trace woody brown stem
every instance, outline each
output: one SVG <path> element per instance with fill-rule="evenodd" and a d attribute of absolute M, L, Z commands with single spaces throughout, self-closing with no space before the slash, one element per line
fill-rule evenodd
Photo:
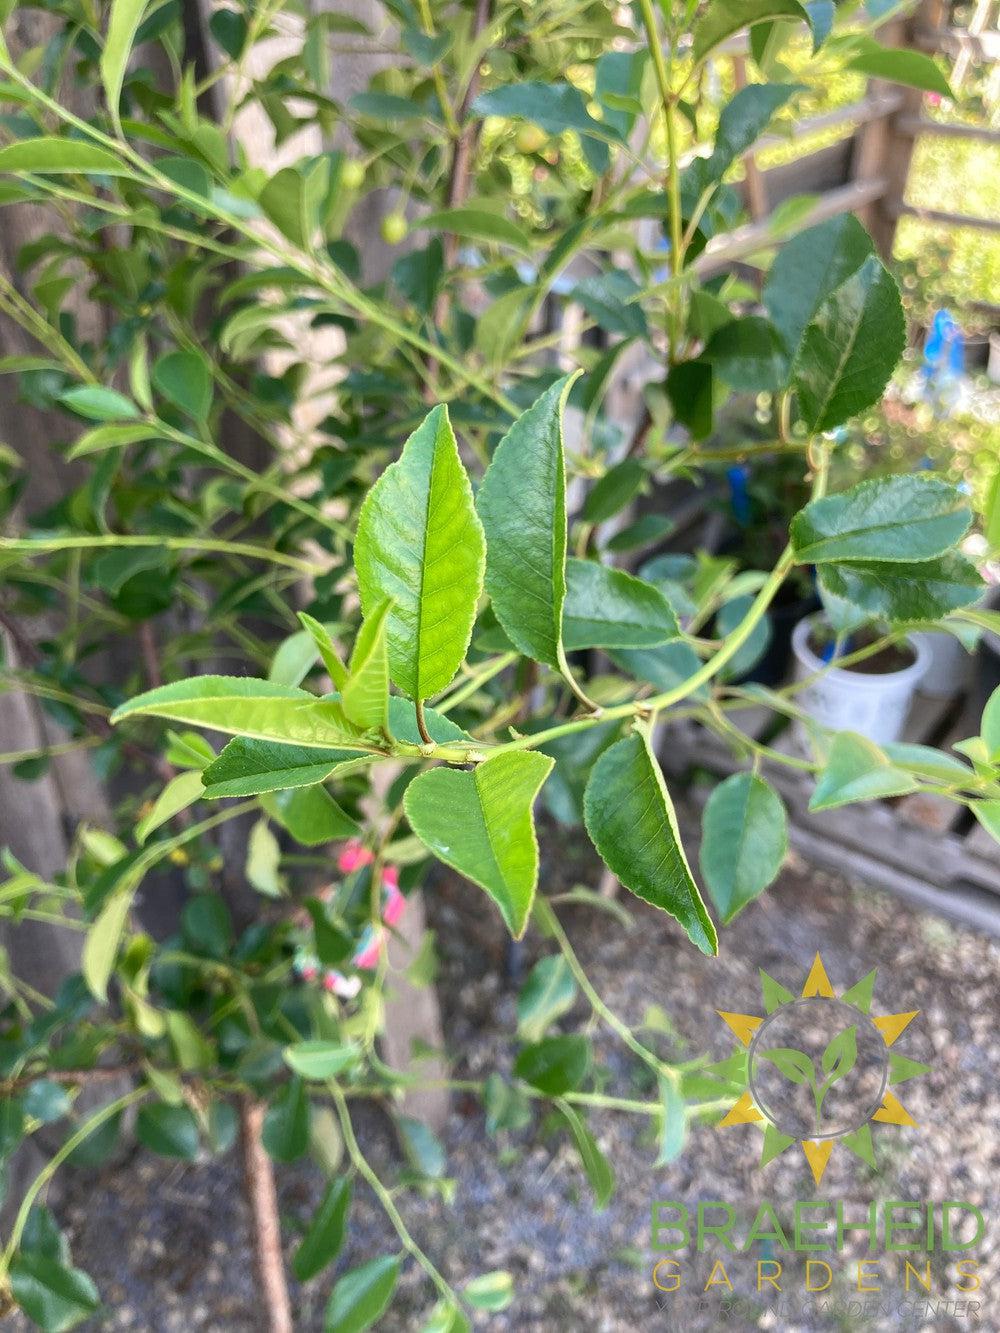
<path fill-rule="evenodd" d="M 245 1190 L 250 1212 L 253 1251 L 259 1290 L 266 1313 L 268 1333 L 293 1333 L 292 1315 L 282 1255 L 279 1213 L 272 1163 L 262 1143 L 262 1130 L 266 1105 L 248 1096 L 240 1103 L 241 1145 Z"/>

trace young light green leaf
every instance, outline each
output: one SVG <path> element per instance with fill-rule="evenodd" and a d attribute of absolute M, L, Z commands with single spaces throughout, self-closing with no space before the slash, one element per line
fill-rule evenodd
<path fill-rule="evenodd" d="M 112 973 L 133 897 L 132 891 L 119 890 L 108 899 L 94 923 L 89 927 L 82 951 L 81 970 L 90 991 L 100 1002 L 106 1002 L 108 982 Z"/>
<path fill-rule="evenodd" d="M 319 748 L 364 751 L 371 748 L 347 720 L 339 701 L 318 698 L 303 690 L 249 677 L 203 676 L 166 685 L 140 695 L 120 706 L 111 716 L 112 723 L 139 716 L 155 716 L 256 739 L 308 745 Z"/>
<path fill-rule="evenodd" d="M 537 883 L 538 851 L 532 816 L 533 802 L 555 762 L 550 757 L 529 751 L 509 751 L 495 755 L 469 772 L 439 767 L 420 774 L 409 784 L 404 799 L 405 814 L 415 834 L 433 854 L 484 889 L 495 901 L 512 936 L 520 938 L 526 927 Z"/>
<path fill-rule="evenodd" d="M 341 701 L 344 712 L 350 722 L 362 729 L 385 729 L 388 719 L 389 670 L 386 639 L 387 621 L 393 606 L 391 599 L 385 598 L 367 613 L 357 637 L 350 661 L 349 675 L 341 690 Z"/>
<path fill-rule="evenodd" d="M 980 733 L 990 760 L 994 763 L 1000 756 L 1000 686 L 991 695 L 985 706 L 982 717 Z"/>
<path fill-rule="evenodd" d="M 659 1140 L 659 1149 L 656 1161 L 657 1166 L 668 1165 L 678 1157 L 683 1149 L 687 1131 L 687 1114 L 685 1102 L 677 1083 L 674 1079 L 661 1077 L 658 1082 L 661 1107 L 661 1114 Z"/>
<path fill-rule="evenodd" d="M 827 1076 L 826 1083 L 831 1084 L 845 1077 L 855 1065 L 857 1058 L 857 1029 L 855 1025 L 851 1025 L 834 1036 L 824 1049 L 821 1059 L 822 1072 Z"/>
<path fill-rule="evenodd" d="M 755 774 L 739 773 L 731 776 L 714 789 L 704 810 L 700 857 L 701 871 L 724 924 L 729 924 L 746 905 L 761 894 L 776 878 L 788 849 L 787 819 L 783 803 L 767 782 Z"/>
<path fill-rule="evenodd" d="M 802 5 L 793 0 L 712 0 L 694 28 L 692 55 L 696 65 L 700 64 L 715 49 L 740 30 L 763 21 L 779 18 L 798 18 L 808 23 L 808 16 Z"/>
<path fill-rule="evenodd" d="M 358 1047 L 321 1040 L 299 1041 L 285 1048 L 283 1054 L 286 1064 L 297 1074 L 308 1080 L 321 1081 L 334 1078 L 358 1061 Z"/>
<path fill-rule="evenodd" d="M 681 842 L 675 812 L 661 772 L 644 736 L 634 733 L 610 746 L 598 759 L 589 778 L 584 801 L 585 825 L 597 851 L 622 884 L 637 896 L 675 917 L 700 950 L 714 956 L 718 948 L 716 931 L 698 891 Z"/>
<path fill-rule="evenodd" d="M 255 822 L 248 837 L 245 870 L 246 877 L 251 886 L 264 896 L 278 898 L 285 894 L 285 886 L 280 871 L 281 852 L 279 844 L 266 819 L 262 818 Z"/>
<path fill-rule="evenodd" d="M 957 488 L 940 478 L 921 473 L 865 480 L 849 490 L 812 501 L 792 519 L 791 537 L 797 563 L 814 564 L 838 561 L 863 562 L 920 562 L 941 556 L 964 536 L 971 522 L 971 512 Z"/>
<path fill-rule="evenodd" d="M 559 1109 L 568 1122 L 588 1180 L 594 1193 L 596 1211 L 603 1211 L 609 1203 L 615 1188 L 615 1174 L 611 1164 L 599 1147 L 593 1135 L 575 1108 L 566 1102 L 559 1102 Z"/>
<path fill-rule="evenodd" d="M 293 1257 L 291 1265 L 296 1278 L 301 1282 L 307 1281 L 318 1274 L 336 1258 L 342 1248 L 346 1233 L 346 1225 L 351 1197 L 351 1181 L 344 1176 L 332 1181 L 315 1212 Z"/>
<path fill-rule="evenodd" d="M 139 415 L 136 405 L 129 399 L 115 390 L 96 385 L 79 385 L 67 390 L 59 396 L 59 402 L 78 414 L 89 419 L 101 421 L 112 421 L 133 418 Z"/>
<path fill-rule="evenodd" d="M 562 415 L 573 379 L 565 376 L 549 388 L 517 419 L 497 447 L 478 494 L 476 504 L 487 537 L 486 586 L 498 621 L 517 648 L 523 653 L 558 670 L 560 666 L 563 605 L 565 599 L 567 531 Z"/>
<path fill-rule="evenodd" d="M 134 170 L 107 149 L 83 140 L 66 137 L 40 137 L 19 140 L 0 149 L 0 172 L 27 172 L 43 174 L 89 173 L 119 176 L 132 176 Z"/>
<path fill-rule="evenodd" d="M 112 0 L 107 36 L 100 60 L 100 71 L 109 113 L 114 123 L 119 126 L 119 105 L 125 73 L 132 46 L 146 7 L 146 0 Z"/>
<path fill-rule="evenodd" d="M 298 619 L 305 629 L 311 634 L 335 689 L 342 690 L 347 680 L 347 670 L 341 660 L 334 643 L 326 627 L 307 613 L 299 612 Z"/>
<path fill-rule="evenodd" d="M 905 323 L 898 289 L 890 273 L 876 256 L 869 256 L 855 273 L 825 300 L 804 333 L 796 362 L 795 379 L 802 416 L 811 431 L 828 431 L 879 400 L 905 348 Z"/>
<path fill-rule="evenodd" d="M 848 730 L 835 734 L 826 763 L 809 803 L 809 809 L 815 811 L 836 808 L 853 802 L 899 795 L 915 790 L 918 784 L 911 774 L 895 767 L 875 743 Z"/>
<path fill-rule="evenodd" d="M 805 1053 L 793 1048 L 781 1047 L 759 1052 L 758 1058 L 767 1060 L 774 1064 L 789 1081 L 798 1086 L 813 1086 L 815 1081 L 815 1070 L 811 1058 Z"/>
<path fill-rule="evenodd" d="M 466 1300 L 473 1308 L 493 1313 L 501 1312 L 509 1306 L 514 1297 L 514 1284 L 512 1275 L 504 1270 L 496 1270 L 471 1279 L 464 1288 L 463 1295 Z"/>
<path fill-rule="evenodd" d="M 452 681 L 468 647 L 483 580 L 484 536 L 473 505 L 470 483 L 460 458 L 446 407 L 435 407 L 405 444 L 401 457 L 387 468 L 367 496 L 360 513 L 354 554 L 364 615 L 369 618 L 385 597 L 393 600 L 386 626 L 390 675 L 395 683 L 414 700 L 424 700 L 444 689 Z"/>
<path fill-rule="evenodd" d="M 204 795 L 202 773 L 198 768 L 178 774 L 170 781 L 159 795 L 152 808 L 136 825 L 135 834 L 137 843 L 143 844 L 151 833 Z"/>
<path fill-rule="evenodd" d="M 970 802 L 970 808 L 980 825 L 1000 844 L 1000 798 L 990 800 L 979 800 Z"/>
<path fill-rule="evenodd" d="M 399 1275 L 399 1260 L 394 1257 L 381 1257 L 351 1270 L 339 1279 L 333 1289 L 326 1310 L 324 1333 L 361 1333 L 377 1322 L 391 1301 Z"/>
<path fill-rule="evenodd" d="M 550 1025 L 572 1007 L 577 993 L 577 986 L 567 962 L 561 953 L 540 959 L 532 969 L 520 992 L 517 1002 L 518 1033 L 525 1041 L 534 1042 L 540 1040 Z"/>
<path fill-rule="evenodd" d="M 306 786 L 325 781 L 344 763 L 360 761 L 357 752 L 349 750 L 333 750 L 237 737 L 226 745 L 217 758 L 201 771 L 205 798 L 242 797 Z"/>
<path fill-rule="evenodd" d="M 112 424 L 95 427 L 79 438 L 66 455 L 70 461 L 91 454 L 124 447 L 130 444 L 157 437 L 158 432 L 155 427 L 139 422 L 132 424 Z"/>
<path fill-rule="evenodd" d="M 644 648 L 656 646 L 679 636 L 680 628 L 674 611 L 662 592 L 652 585 L 624 571 L 587 560 L 570 559 L 566 566 L 567 589 L 563 609 L 562 637 L 565 648 L 571 650 L 591 647 Z"/>

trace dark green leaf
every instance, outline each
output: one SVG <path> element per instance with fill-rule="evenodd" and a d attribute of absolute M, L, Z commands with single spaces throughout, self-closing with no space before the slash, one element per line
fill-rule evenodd
<path fill-rule="evenodd" d="M 731 776 L 714 789 L 704 811 L 700 862 L 703 876 L 724 924 L 729 924 L 743 907 L 761 894 L 776 878 L 788 849 L 787 819 L 782 801 L 762 778 L 747 772 Z"/>
<path fill-rule="evenodd" d="M 608 470 L 594 485 L 588 493 L 581 510 L 581 518 L 588 523 L 601 523 L 612 517 L 628 504 L 641 488 L 647 474 L 641 463 L 634 459 L 626 459 Z"/>
<path fill-rule="evenodd" d="M 797 18 L 808 22 L 808 14 L 796 0 L 712 0 L 695 26 L 692 52 L 695 63 L 700 63 L 715 49 L 740 30 L 766 20 L 786 17 Z"/>
<path fill-rule="evenodd" d="M 720 379 L 738 391 L 752 393 L 778 391 L 786 382 L 788 374 L 788 353 L 780 334 L 770 321 L 760 316 L 746 316 L 724 325 L 715 332 L 702 353 L 702 358 L 710 364 Z"/>
<path fill-rule="evenodd" d="M 711 433 L 713 426 L 713 366 L 708 360 L 696 359 L 671 366 L 666 379 L 666 390 L 676 420 L 687 429 L 695 440 L 705 439 Z"/>
<path fill-rule="evenodd" d="M 580 1115 L 569 1103 L 564 1102 L 558 1107 L 568 1122 L 588 1180 L 594 1193 L 596 1211 L 603 1211 L 607 1206 L 615 1189 L 615 1174 L 610 1162 L 600 1149 L 594 1137 Z"/>
<path fill-rule="evenodd" d="M 100 1305 L 100 1297 L 92 1281 L 85 1273 L 38 1254 L 19 1253 L 14 1257 L 10 1270 L 11 1289 L 17 1304 L 34 1323 L 48 1333 L 62 1333 L 94 1314 Z"/>
<path fill-rule="evenodd" d="M 343 838 L 357 836 L 359 829 L 356 821 L 350 817 L 321 785 L 310 786 L 269 793 L 262 797 L 261 804 L 268 814 L 287 830 L 296 841 L 306 846 L 316 846 Z"/>
<path fill-rule="evenodd" d="M 391 1301 L 399 1275 L 399 1260 L 394 1257 L 381 1257 L 351 1270 L 338 1280 L 332 1291 L 326 1312 L 324 1327 L 325 1333 L 360 1333 L 374 1324 L 382 1315 Z"/>
<path fill-rule="evenodd" d="M 288 1162 L 296 1160 L 306 1152 L 309 1142 L 309 1104 L 302 1079 L 294 1076 L 275 1096 L 265 1115 L 262 1131 L 262 1142 L 270 1156 L 279 1162 Z"/>
<path fill-rule="evenodd" d="M 517 1007 L 519 1035 L 526 1041 L 535 1042 L 541 1039 L 549 1026 L 572 1007 L 577 993 L 576 983 L 566 961 L 560 953 L 542 959 L 533 967 L 518 996 Z"/>
<path fill-rule="evenodd" d="M 199 1146 L 199 1136 L 197 1122 L 187 1105 L 171 1105 L 163 1103 L 141 1105 L 136 1120 L 136 1134 L 141 1143 L 158 1155 L 192 1161 L 197 1157 Z"/>
<path fill-rule="evenodd" d="M 572 650 L 593 647 L 638 648 L 651 647 L 678 636 L 680 628 L 672 608 L 659 589 L 626 572 L 590 561 L 573 559 L 567 562 L 567 590 L 563 613 L 563 638 L 566 648 Z"/>
<path fill-rule="evenodd" d="M 608 748 L 596 762 L 587 787 L 584 810 L 587 829 L 600 855 L 622 884 L 637 896 L 675 917 L 698 948 L 708 955 L 718 952 L 716 931 L 698 891 L 681 842 L 674 809 L 659 768 L 644 736 L 634 733 Z"/>
<path fill-rule="evenodd" d="M 292 1270 L 299 1281 L 304 1282 L 315 1276 L 336 1258 L 342 1248 L 346 1232 L 347 1217 L 351 1199 L 351 1184 L 349 1179 L 343 1177 L 334 1180 L 328 1188 L 307 1229 L 292 1259 Z"/>
<path fill-rule="evenodd" d="M 858 621 L 875 620 L 897 623 L 940 619 L 949 612 L 974 603 L 981 597 L 985 585 L 974 566 L 960 554 L 950 552 L 941 557 L 917 563 L 846 563 L 821 565 L 817 574 L 821 593 L 851 603 L 859 612 Z"/>
<path fill-rule="evenodd" d="M 430 230 L 453 233 L 460 236 L 508 246 L 526 253 L 531 249 L 530 239 L 522 229 L 503 215 L 483 209 L 467 206 L 434 212 L 421 219 L 413 225 Z"/>
<path fill-rule="evenodd" d="M 971 522 L 971 513 L 963 497 L 951 483 L 924 473 L 880 478 L 862 482 L 847 491 L 812 501 L 792 519 L 791 538 L 798 563 L 853 562 L 920 562 L 941 556 L 965 534 Z"/>
<path fill-rule="evenodd" d="M 247 796 L 305 786 L 324 781 L 343 763 L 358 759 L 357 753 L 349 750 L 339 751 L 237 737 L 228 743 L 215 760 L 202 770 L 205 799 Z"/>
<path fill-rule="evenodd" d="M 636 299 L 642 289 L 625 270 L 610 269 L 603 273 L 582 279 L 572 290 L 571 296 L 599 326 L 608 332 L 628 337 L 648 337 L 647 321 L 642 307 Z"/>
<path fill-rule="evenodd" d="M 184 351 L 174 351 L 160 358 L 153 367 L 152 378 L 153 384 L 169 402 L 198 421 L 205 421 L 211 408 L 213 395 L 212 380 L 210 370 L 204 358 L 196 352 Z"/>
<path fill-rule="evenodd" d="M 586 1038 L 578 1035 L 551 1036 L 521 1049 L 514 1064 L 514 1074 L 548 1096 L 557 1097 L 578 1087 L 587 1073 L 591 1059 L 591 1048 Z"/>

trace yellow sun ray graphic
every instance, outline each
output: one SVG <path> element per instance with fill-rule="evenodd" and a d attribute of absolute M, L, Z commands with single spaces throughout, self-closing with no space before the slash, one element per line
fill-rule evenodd
<path fill-rule="evenodd" d="M 839 995 L 833 987 L 821 956 L 817 952 L 798 997 L 760 969 L 764 1014 L 716 1011 L 740 1045 L 730 1058 L 707 1067 L 704 1072 L 722 1080 L 739 1095 L 717 1124 L 717 1129 L 756 1123 L 763 1132 L 761 1167 L 798 1143 L 816 1184 L 820 1184 L 838 1142 L 871 1167 L 876 1166 L 871 1125 L 875 1123 L 911 1128 L 918 1125 L 892 1088 L 907 1080 L 929 1072 L 928 1066 L 892 1050 L 920 1010 L 878 1015 L 871 1012 L 876 978 L 875 968 Z M 855 1013 L 859 1024 L 865 1024 L 881 1038 L 883 1081 L 877 1101 L 859 1123 L 822 1133 L 822 1100 L 836 1081 L 850 1074 L 856 1060 L 857 1025 L 850 1025 L 831 1040 L 822 1055 L 818 1071 L 812 1057 L 793 1048 L 757 1049 L 777 1015 L 791 1006 L 826 1000 Z M 816 1137 L 790 1133 L 780 1126 L 755 1090 L 752 1070 L 756 1059 L 769 1060 L 796 1085 L 808 1085 L 816 1104 Z"/>

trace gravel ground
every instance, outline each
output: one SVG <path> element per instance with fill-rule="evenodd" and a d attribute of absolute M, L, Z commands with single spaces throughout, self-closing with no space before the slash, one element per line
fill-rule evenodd
<path fill-rule="evenodd" d="M 662 1053 L 684 1059 L 706 1052 L 723 1059 L 733 1046 L 714 1010 L 760 1011 L 758 966 L 797 992 L 819 948 L 837 990 L 879 967 L 873 1013 L 920 1009 L 898 1048 L 933 1069 L 899 1090 L 919 1129 L 877 1126 L 875 1134 L 879 1171 L 874 1175 L 845 1150 L 835 1151 L 818 1192 L 795 1148 L 761 1171 L 756 1164 L 761 1136 L 751 1125 L 718 1132 L 707 1123 L 693 1126 L 685 1153 L 670 1167 L 656 1169 L 648 1121 L 604 1112 L 590 1124 L 614 1164 L 618 1186 L 610 1207 L 596 1215 L 566 1135 L 538 1128 L 490 1140 L 476 1099 L 457 1097 L 444 1137 L 454 1200 L 402 1189 L 396 1199 L 413 1233 L 453 1284 L 498 1267 L 513 1273 L 518 1297 L 508 1311 L 481 1320 L 488 1330 L 593 1331 L 753 1328 L 804 1330 L 859 1328 L 947 1329 L 968 1327 L 970 1311 L 893 1311 L 898 1300 L 897 1255 L 880 1262 L 882 1295 L 863 1297 L 855 1290 L 858 1249 L 834 1259 L 834 1286 L 822 1296 L 803 1296 L 800 1264 L 786 1262 L 783 1296 L 754 1293 L 754 1259 L 736 1254 L 726 1268 L 735 1290 L 701 1293 L 716 1253 L 684 1259 L 682 1288 L 672 1295 L 657 1293 L 651 1281 L 650 1211 L 653 1200 L 727 1200 L 742 1216 L 771 1199 L 782 1217 L 794 1198 L 842 1199 L 849 1218 L 863 1217 L 870 1200 L 959 1200 L 977 1205 L 988 1217 L 986 1239 L 971 1252 L 979 1264 L 978 1327 L 1000 1329 L 1000 1299 L 992 1294 L 1000 1266 L 995 1223 L 1000 1162 L 997 986 L 1000 970 L 998 944 L 793 860 L 775 889 L 725 931 L 721 958 L 708 960 L 691 948 L 671 921 L 636 903 L 628 931 L 590 907 L 564 908 L 562 917 L 591 979 L 610 1006 L 635 1026 L 652 1004 L 668 1012 L 675 1032 L 653 1036 Z M 258 1330 L 264 1327 L 251 1280 L 238 1162 L 232 1157 L 203 1166 L 173 1166 L 142 1152 L 113 1169 L 65 1174 L 53 1201 L 72 1241 L 74 1260 L 94 1276 L 107 1302 L 107 1315 L 88 1327 L 145 1330 Z M 477 890 L 449 875 L 427 895 L 440 955 L 439 987 L 447 1042 L 457 1077 L 476 1078 L 511 1065 L 516 990 L 501 930 Z M 613 1036 L 591 1025 L 580 1001 L 560 1026 L 590 1030 L 616 1096 L 649 1097 L 644 1071 Z M 360 1186 L 355 1193 L 351 1237 L 336 1271 L 398 1248 L 375 1199 Z M 543 886 L 596 883 L 597 869 L 576 836 L 550 838 L 543 859 Z M 419 1269 L 408 1264 L 392 1309 L 379 1326 L 389 1333 L 416 1333 L 431 1300 Z M 361 1147 L 389 1181 L 402 1169 L 391 1128 L 376 1107 L 356 1114 Z M 278 1181 L 288 1234 L 307 1216 L 323 1186 L 314 1169 L 283 1168 Z M 294 1290 L 299 1329 L 319 1329 L 331 1277 Z M 933 1299 L 956 1299 L 954 1264 L 935 1254 Z M 884 1302 L 888 1311 L 821 1310 L 829 1299 Z M 551 946 L 529 937 L 522 968 Z"/>

